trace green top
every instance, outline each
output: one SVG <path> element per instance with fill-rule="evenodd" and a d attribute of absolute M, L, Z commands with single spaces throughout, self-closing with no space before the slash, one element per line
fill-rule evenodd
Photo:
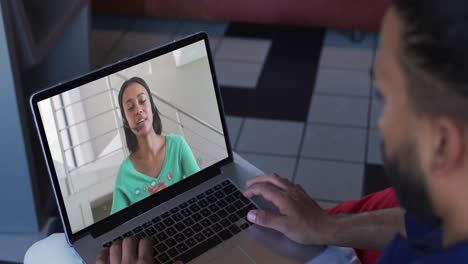
<path fill-rule="evenodd" d="M 151 190 L 159 184 L 164 183 L 169 186 L 178 182 L 183 179 L 192 175 L 200 170 L 198 165 L 189 146 L 183 137 L 178 135 L 168 134 L 166 138 L 165 158 L 159 175 L 155 178 L 141 173 L 136 170 L 128 157 L 122 162 L 119 169 L 114 188 L 113 199 L 111 214 L 119 211 L 151 195 Z"/>

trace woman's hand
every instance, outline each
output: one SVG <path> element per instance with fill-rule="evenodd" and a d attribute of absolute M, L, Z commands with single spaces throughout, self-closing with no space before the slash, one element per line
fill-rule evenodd
<path fill-rule="evenodd" d="M 321 245 L 328 244 L 329 238 L 333 231 L 333 217 L 325 213 L 317 204 L 314 200 L 309 197 L 302 187 L 289 181 L 275 174 L 271 174 L 254 178 L 247 183 L 247 190 L 244 191 L 244 195 L 249 198 L 259 195 L 271 202 L 279 209 L 280 214 L 276 214 L 263 210 L 253 210 L 248 213 L 248 220 L 256 224 L 276 230 L 280 232 L 293 241 L 303 244 L 310 244 Z"/>
<path fill-rule="evenodd" d="M 167 186 L 165 183 L 161 183 L 153 187 L 147 187 L 148 192 L 152 195 L 168 187 Z"/>
<path fill-rule="evenodd" d="M 112 243 L 112 246 L 101 251 L 96 260 L 96 264 L 150 264 L 154 263 L 153 261 L 154 253 L 152 247 L 153 243 L 152 239 L 148 237 L 138 241 L 135 237 L 124 238 L 123 242 L 119 240 Z M 182 262 L 178 261 L 173 264 L 182 264 Z"/>

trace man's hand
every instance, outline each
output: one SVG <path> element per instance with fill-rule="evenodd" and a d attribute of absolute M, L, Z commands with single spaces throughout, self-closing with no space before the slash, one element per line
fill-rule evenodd
<path fill-rule="evenodd" d="M 316 202 L 309 197 L 302 187 L 289 181 L 275 174 L 271 174 L 254 178 L 247 183 L 247 190 L 244 191 L 244 195 L 249 198 L 259 195 L 271 202 L 279 209 L 279 215 L 274 213 L 262 210 L 253 210 L 248 213 L 248 220 L 256 224 L 276 230 L 282 233 L 287 237 L 292 240 L 302 244 L 308 244 L 323 245 L 329 243 L 329 237 L 333 230 L 333 217 L 327 214 L 318 206 Z"/>
<path fill-rule="evenodd" d="M 103 249 L 97 257 L 96 264 L 150 264 L 154 263 L 153 258 L 154 253 L 152 247 L 153 242 L 151 238 L 148 237 L 138 241 L 135 237 L 130 237 L 120 241 L 113 242 L 110 248 Z M 177 261 L 173 264 L 183 264 L 181 261 Z"/>

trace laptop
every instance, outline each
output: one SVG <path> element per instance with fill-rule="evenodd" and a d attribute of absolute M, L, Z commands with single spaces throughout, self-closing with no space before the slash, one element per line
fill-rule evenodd
<path fill-rule="evenodd" d="M 253 225 L 246 220 L 248 210 L 260 207 L 275 209 L 263 199 L 249 200 L 242 195 L 246 180 L 263 173 L 232 151 L 207 34 L 201 32 L 121 61 L 77 78 L 38 92 L 31 97 L 30 102 L 67 241 L 85 263 L 94 263 L 99 250 L 132 235 L 140 239 L 151 235 L 154 241 L 154 263 L 172 263 L 177 260 L 187 263 L 303 263 L 320 252 L 321 248 L 298 245 L 276 232 Z M 133 108 L 150 102 L 155 108 L 149 130 L 154 129 L 159 139 L 165 138 L 165 155 L 160 170 L 153 175 L 145 174 L 130 157 L 135 150 L 131 145 L 130 136 L 136 138 L 144 126 L 133 129 L 128 119 Z M 139 93 L 134 101 L 122 101 L 134 90 L 128 89 L 129 82 L 141 90 L 145 83 L 149 90 Z"/>

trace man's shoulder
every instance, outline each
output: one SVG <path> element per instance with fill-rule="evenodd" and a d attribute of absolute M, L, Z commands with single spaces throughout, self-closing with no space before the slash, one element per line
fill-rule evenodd
<path fill-rule="evenodd" d="M 407 236 L 410 240 L 414 240 L 425 239 L 429 234 L 434 233 L 434 231 L 440 232 L 441 228 L 440 224 L 424 224 L 417 221 L 412 215 L 407 212 L 405 214 L 405 227 Z"/>
<path fill-rule="evenodd" d="M 468 263 L 468 240 L 446 248 L 443 248 L 435 252 L 432 252 L 418 259 L 419 263 L 437 264 L 448 263 Z"/>
<path fill-rule="evenodd" d="M 440 225 L 429 225 L 418 223 L 412 216 L 407 213 L 405 216 L 405 223 L 407 236 L 406 238 L 399 234 L 392 240 L 383 252 L 378 263 L 382 264 L 391 263 L 411 263 L 415 262 L 422 263 L 458 263 L 463 259 L 468 259 L 468 241 L 455 247 L 443 248 L 442 241 L 442 229 Z"/>

